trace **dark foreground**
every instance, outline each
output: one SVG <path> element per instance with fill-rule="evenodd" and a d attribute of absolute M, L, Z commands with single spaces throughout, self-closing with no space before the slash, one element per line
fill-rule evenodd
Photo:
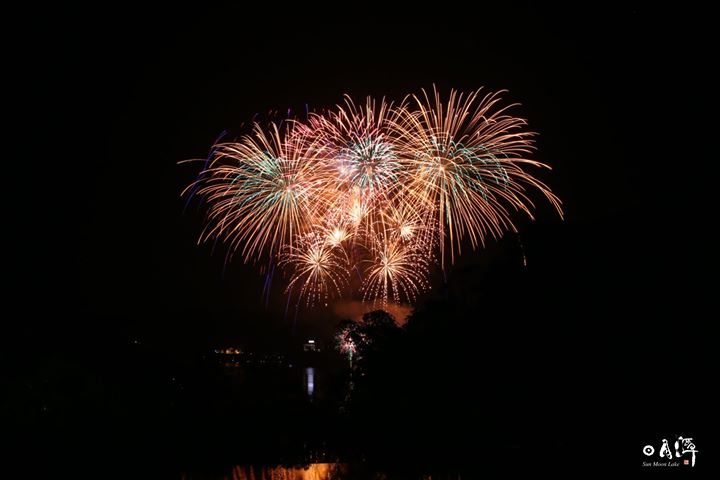
<path fill-rule="evenodd" d="M 694 437 L 700 453 L 695 472 L 703 466 L 702 450 L 709 395 L 706 341 L 688 322 L 680 329 L 671 320 L 635 318 L 631 323 L 598 306 L 581 312 L 549 301 L 542 291 L 533 295 L 532 271 L 508 275 L 490 270 L 485 277 L 472 271 L 458 274 L 448 287 L 416 312 L 401 329 L 382 312 L 371 313 L 355 325 L 359 351 L 351 370 L 347 358 L 331 348 L 318 353 L 289 352 L 277 362 L 253 363 L 238 357 L 237 367 L 210 351 L 172 352 L 129 339 L 101 341 L 70 353 L 49 348 L 27 353 L 23 367 L 10 373 L 11 389 L 3 401 L 13 442 L 30 474 L 41 469 L 102 471 L 104 477 L 153 478 L 250 478 L 245 466 L 305 466 L 341 462 L 333 478 L 388 478 L 415 478 L 433 474 L 432 478 L 473 478 L 485 472 L 517 473 L 644 472 L 642 446 L 654 443 L 657 454 L 662 438 Z M 318 340 L 331 347 L 332 337 Z M 520 291 L 523 302 L 512 301 Z"/>

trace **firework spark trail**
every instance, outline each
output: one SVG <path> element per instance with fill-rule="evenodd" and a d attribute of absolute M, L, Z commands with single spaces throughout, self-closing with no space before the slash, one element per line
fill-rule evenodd
<path fill-rule="evenodd" d="M 289 118 L 266 129 L 255 123 L 251 133 L 238 141 L 214 145 L 209 162 L 185 192 L 199 196 L 207 205 L 207 222 L 199 241 L 220 240 L 229 245 L 229 252 L 239 252 L 246 262 L 268 259 L 269 265 L 277 265 L 291 276 L 286 292 L 309 305 L 342 295 L 354 269 L 362 280 L 360 288 L 365 302 L 412 302 L 428 287 L 430 267 L 437 257 L 444 274 L 446 259 L 452 264 L 466 242 L 474 249 L 483 246 L 488 238 L 498 238 L 508 231 L 517 232 L 512 215 L 519 211 L 533 219 L 532 192 L 538 192 L 562 215 L 561 202 L 544 183 L 532 176 L 526 168 L 550 168 L 532 158 L 534 133 L 526 130 L 526 121 L 508 114 L 509 106 L 502 106 L 500 94 L 475 91 L 467 95 L 452 90 L 445 103 L 436 89 L 410 96 L 397 105 L 369 98 L 361 106 L 346 96 L 345 103 L 323 113 L 306 112 L 304 121 Z"/>
<path fill-rule="evenodd" d="M 220 142 L 228 133 L 226 130 L 223 130 L 216 139 L 210 152 L 206 158 L 204 162 L 203 171 L 206 170 L 211 160 L 215 155 L 216 147 Z M 201 182 L 195 182 L 191 186 L 186 196 L 187 198 L 183 212 L 185 211 L 194 197 L 199 187 Z"/>

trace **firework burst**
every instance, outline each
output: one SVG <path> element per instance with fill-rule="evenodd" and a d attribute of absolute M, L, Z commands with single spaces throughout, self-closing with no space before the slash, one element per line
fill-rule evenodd
<path fill-rule="evenodd" d="M 394 239 L 386 238 L 378 239 L 366 263 L 366 279 L 363 285 L 363 298 L 385 306 L 388 301 L 412 303 L 420 293 L 428 287 L 427 278 L 429 261 L 427 255 L 413 242 L 406 242 L 398 237 Z"/>
<path fill-rule="evenodd" d="M 421 96 L 411 96 L 411 102 L 415 105 L 397 126 L 405 143 L 404 150 L 411 152 L 409 169 L 415 173 L 411 178 L 408 192 L 423 216 L 436 219 L 441 261 L 444 266 L 446 243 L 450 249 L 450 258 L 453 263 L 456 250 L 460 252 L 462 241 L 467 235 L 473 248 L 483 245 L 487 237 L 499 238 L 507 230 L 516 230 L 509 211 L 523 211 L 532 218 L 533 203 L 526 193 L 526 187 L 531 186 L 538 190 L 561 212 L 559 200 L 547 187 L 522 169 L 523 165 L 546 167 L 543 163 L 527 159 L 533 150 L 532 137 L 536 134 L 525 130 L 526 121 L 506 114 L 508 107 L 498 108 L 499 94 L 491 92 L 482 97 L 479 90 L 466 95 L 452 90 L 446 104 L 435 89 L 431 98 L 425 90 Z"/>
<path fill-rule="evenodd" d="M 544 196 L 562 217 L 561 203 L 548 187 L 529 173 L 528 168 L 550 168 L 532 159 L 534 133 L 526 130 L 526 120 L 510 115 L 497 93 L 482 94 L 481 89 L 466 95 L 452 90 L 445 102 L 436 89 L 407 97 L 398 105 L 369 98 L 360 106 L 347 96 L 343 104 L 323 113 L 310 113 L 305 121 L 291 120 L 264 128 L 255 123 L 251 133 L 236 142 L 216 145 L 208 165 L 185 191 L 199 196 L 207 205 L 207 222 L 199 241 L 220 239 L 247 261 L 265 260 L 282 267 L 289 277 L 287 292 L 309 305 L 327 300 L 351 290 L 350 272 L 356 270 L 361 279 L 360 292 L 367 302 L 413 302 L 429 285 L 429 273 L 436 257 L 444 270 L 447 259 L 452 264 L 464 245 L 478 249 L 489 238 L 498 238 L 508 231 L 516 231 L 513 215 L 519 211 L 532 218 L 535 206 L 530 196 Z"/>
<path fill-rule="evenodd" d="M 215 155 L 207 169 L 200 173 L 198 195 L 204 198 L 208 206 L 207 223 L 199 241 L 217 238 L 227 242 L 231 252 L 240 251 L 246 261 L 261 258 L 264 254 L 275 257 L 285 245 L 292 245 L 295 239 L 309 231 L 311 215 L 314 209 L 321 208 L 326 188 L 323 178 L 315 175 L 314 167 L 317 162 L 312 157 L 314 149 L 308 147 L 305 136 L 281 131 L 277 124 L 271 124 L 268 133 L 256 124 L 252 135 L 244 136 L 239 143 L 223 143 L 215 147 Z"/>
<path fill-rule="evenodd" d="M 299 241 L 292 245 L 287 245 L 285 250 L 280 257 L 279 266 L 290 269 L 291 277 L 286 291 L 290 295 L 294 288 L 298 288 L 298 303 L 304 298 L 309 305 L 341 296 L 341 289 L 348 284 L 348 259 L 344 249 L 338 244 L 328 240 L 328 238 L 311 233 L 306 235 Z"/>
<path fill-rule="evenodd" d="M 344 105 L 338 105 L 335 110 L 327 112 L 323 115 L 311 114 L 308 120 L 309 137 L 322 153 L 323 162 L 322 171 L 332 173 L 335 188 L 328 193 L 331 203 L 330 217 L 345 216 L 339 220 L 364 234 L 371 234 L 383 209 L 407 184 L 405 177 L 409 172 L 404 168 L 402 152 L 398 150 L 399 141 L 396 137 L 397 131 L 394 127 L 404 111 L 400 108 L 395 109 L 383 100 L 379 102 L 369 98 L 363 106 L 356 105 L 351 98 L 346 96 Z"/>

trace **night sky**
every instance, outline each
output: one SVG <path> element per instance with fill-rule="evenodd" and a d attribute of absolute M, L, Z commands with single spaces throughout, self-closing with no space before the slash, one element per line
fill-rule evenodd
<path fill-rule="evenodd" d="M 253 14 L 239 4 L 203 2 L 203 6 L 154 8 L 109 7 L 90 14 L 92 21 L 83 21 L 78 11 L 46 12 L 27 33 L 42 45 L 17 51 L 20 91 L 14 101 L 21 107 L 17 125 L 30 140 L 19 144 L 20 158 L 8 160 L 20 171 L 17 191 L 5 204 L 21 227 L 8 233 L 17 244 L 18 313 L 12 316 L 25 345 L 82 351 L 88 344 L 139 339 L 160 350 L 198 350 L 235 343 L 270 349 L 330 331 L 339 318 L 317 311 L 285 316 L 284 298 L 277 287 L 267 308 L 261 298 L 263 280 L 256 266 L 235 262 L 225 267 L 223 250 L 195 244 L 202 227 L 202 210 L 197 200 L 186 206 L 179 193 L 197 175 L 197 165 L 178 165 L 179 161 L 204 157 L 223 130 L 236 139 L 254 115 L 272 119 L 271 113 L 331 107 L 347 93 L 360 100 L 367 95 L 399 99 L 422 88 L 510 90 L 504 97 L 537 133 L 537 159 L 554 167 L 536 174 L 563 200 L 566 217 L 562 222 L 547 203 L 539 202 L 535 223 L 517 217 L 535 294 L 556 315 L 525 319 L 534 331 L 559 332 L 567 343 L 591 341 L 611 364 L 617 349 L 632 353 L 638 383 L 648 371 L 653 381 L 661 381 L 660 368 L 674 381 L 689 380 L 685 393 L 700 395 L 709 369 L 709 323 L 716 313 L 707 279 L 716 277 L 716 243 L 708 232 L 716 217 L 710 168 L 717 154 L 708 133 L 714 113 L 708 79 L 710 36 L 701 12 L 655 11 L 633 6 L 550 12 L 535 6 L 492 8 L 476 5 L 471 10 L 442 2 L 429 9 L 386 12 L 386 6 L 347 3 L 343 12 L 264 4 Z M 465 256 L 449 273 L 477 269 L 505 257 L 517 260 L 516 238 L 511 237 Z M 509 283 L 506 298 L 521 303 L 531 299 L 514 297 Z"/>

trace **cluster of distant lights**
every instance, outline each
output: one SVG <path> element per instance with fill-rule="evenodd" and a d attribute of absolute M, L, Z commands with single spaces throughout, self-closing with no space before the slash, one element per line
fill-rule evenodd
<path fill-rule="evenodd" d="M 215 348 L 214 353 L 219 354 L 234 355 L 232 354 L 243 354 L 242 350 L 238 349 L 239 348 L 227 347 L 229 348 L 221 349 L 216 349 Z"/>
<path fill-rule="evenodd" d="M 278 269 L 286 275 L 288 297 L 310 306 L 333 298 L 361 296 L 364 301 L 384 305 L 388 302 L 413 303 L 420 293 L 430 288 L 431 268 L 444 269 L 468 243 L 474 249 L 515 229 L 513 212 L 523 212 L 531 218 L 534 204 L 528 191 L 536 190 L 562 215 L 560 201 L 547 186 L 527 172 L 527 167 L 548 167 L 532 158 L 534 132 L 527 131 L 525 120 L 508 114 L 497 93 L 472 92 L 467 95 L 452 90 L 445 101 L 435 89 L 432 94 L 410 95 L 397 104 L 371 99 L 360 105 L 347 96 L 344 104 L 323 112 L 310 112 L 304 120 L 290 119 L 264 126 L 258 124 L 238 141 L 216 144 L 198 177 L 185 191 L 201 198 L 206 206 L 206 224 L 199 241 L 224 241 L 228 246 L 228 261 L 237 253 L 247 262 L 259 262 L 269 284 Z"/>

